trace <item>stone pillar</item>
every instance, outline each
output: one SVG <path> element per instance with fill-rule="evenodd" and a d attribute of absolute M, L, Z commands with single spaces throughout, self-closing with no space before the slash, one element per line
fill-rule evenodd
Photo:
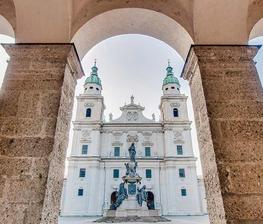
<path fill-rule="evenodd" d="M 3 45 L 10 57 L 10 59 L 1 91 L 0 100 L 0 223 L 11 224 L 12 223 L 20 224 L 57 223 L 57 219 L 59 212 L 60 198 L 62 189 L 64 172 L 64 164 L 66 153 L 71 116 L 72 112 L 76 79 L 83 75 L 80 63 L 73 44 L 16 44 L 12 45 Z"/>
<path fill-rule="evenodd" d="M 258 50 L 259 46 L 203 46 L 197 45 L 191 47 L 184 69 L 182 76 L 189 81 L 194 109 L 202 164 L 207 197 L 208 209 L 211 223 L 216 224 L 229 223 L 233 224 L 240 223 L 263 223 L 263 94 L 261 85 L 253 59 Z"/>

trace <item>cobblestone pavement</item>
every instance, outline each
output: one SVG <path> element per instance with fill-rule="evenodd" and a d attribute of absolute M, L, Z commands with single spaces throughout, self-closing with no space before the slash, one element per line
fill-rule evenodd
<path fill-rule="evenodd" d="M 175 216 L 171 217 L 165 217 L 167 218 L 172 221 L 169 222 L 160 222 L 160 224 L 209 224 L 208 216 Z M 93 222 L 99 218 L 81 217 L 60 217 L 59 220 L 59 224 L 88 224 L 95 223 Z M 135 222 L 130 222 L 126 222 L 126 224 L 134 224 Z M 144 223 L 142 222 L 137 222 L 135 223 Z"/>

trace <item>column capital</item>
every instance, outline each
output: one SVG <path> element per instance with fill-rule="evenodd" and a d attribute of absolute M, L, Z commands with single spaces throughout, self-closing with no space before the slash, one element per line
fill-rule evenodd
<path fill-rule="evenodd" d="M 198 62 L 201 60 L 209 60 L 209 62 L 218 62 L 218 60 L 222 62 L 244 61 L 253 60 L 261 46 L 259 45 L 191 45 L 190 49 L 188 53 L 184 67 L 182 71 L 181 77 L 190 82 L 191 82 L 192 78 L 192 75 L 195 74 L 196 70 L 198 67 Z M 241 54 L 239 53 L 242 52 Z"/>
<path fill-rule="evenodd" d="M 53 60 L 55 62 L 60 62 L 66 60 L 70 70 L 71 74 L 74 74 L 75 78 L 78 79 L 84 76 L 84 72 L 81 64 L 80 59 L 76 50 L 74 43 L 46 43 L 48 44 L 42 43 L 17 43 L 15 44 L 1 44 L 6 51 L 9 56 L 10 56 L 10 60 L 14 58 L 18 59 L 22 59 L 24 60 L 33 58 L 41 62 L 49 60 Z"/>

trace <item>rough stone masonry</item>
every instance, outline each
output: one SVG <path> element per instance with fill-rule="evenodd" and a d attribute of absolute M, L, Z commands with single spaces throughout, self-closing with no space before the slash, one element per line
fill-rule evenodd
<path fill-rule="evenodd" d="M 209 217 L 211 223 L 221 224 L 226 223 L 236 224 L 239 223 L 263 223 L 263 119 L 263 92 L 253 58 L 254 58 L 258 50 L 258 46 L 198 46 L 192 46 L 184 69 L 183 76 L 185 79 L 189 80 L 195 114 L 203 172 L 206 189 Z"/>
<path fill-rule="evenodd" d="M 41 223 L 57 223 L 64 172 L 64 164 L 68 140 L 68 136 L 74 97 L 74 91 L 76 83 L 76 79 L 83 75 L 82 70 L 73 44 L 16 44 L 14 45 L 3 45 L 10 57 L 10 59 L 1 91 L 0 100 L 0 223 L 9 224 L 14 223 L 18 224 Z"/>

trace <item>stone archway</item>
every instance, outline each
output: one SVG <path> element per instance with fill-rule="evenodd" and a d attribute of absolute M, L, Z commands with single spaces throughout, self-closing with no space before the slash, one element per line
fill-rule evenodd
<path fill-rule="evenodd" d="M 180 54 L 182 58 L 186 59 L 187 54 L 191 45 L 193 42 L 192 38 L 185 28 L 177 22 L 164 14 L 151 10 L 139 8 L 125 8 L 121 9 L 116 9 L 105 12 L 93 18 L 83 25 L 76 33 L 72 39 L 76 47 L 81 58 L 94 46 L 105 39 L 122 34 L 140 34 L 153 37 L 166 43 L 176 50 Z"/>
<path fill-rule="evenodd" d="M 147 206 L 149 210 L 154 210 L 155 208 L 155 204 L 154 195 L 151 191 L 147 191 Z"/>
<path fill-rule="evenodd" d="M 11 37 L 15 37 L 15 34 L 12 26 L 1 14 L 0 17 L 0 33 Z"/>
<path fill-rule="evenodd" d="M 222 223 L 259 222 L 263 220 L 262 191 L 262 127 L 262 91 L 253 59 L 258 49 L 256 46 L 231 46 L 222 44 L 244 44 L 252 27 L 262 16 L 262 0 L 240 1 L 196 1 L 170 0 L 168 5 L 165 1 L 145 1 L 141 0 L 121 1 L 96 1 L 99 5 L 87 5 L 84 0 L 81 5 L 73 5 L 75 10 L 69 10 L 71 1 L 16 1 L 16 10 L 14 10 L 13 1 L 1 0 L 0 12 L 6 11 L 4 16 L 19 34 L 20 42 L 40 42 L 45 44 L 26 44 L 5 46 L 11 58 L 0 100 L 1 138 L 1 174 L 5 177 L 0 180 L 1 210 L 0 223 L 18 223 L 22 220 L 26 223 L 56 223 L 63 176 L 65 152 L 76 79 L 83 74 L 74 46 L 67 44 L 46 44 L 52 42 L 68 42 L 78 29 L 97 15 L 113 9 L 129 7 L 146 8 L 167 16 L 180 23 L 184 30 L 200 44 L 220 44 L 220 46 L 210 45 L 193 46 L 188 55 L 183 75 L 189 81 L 192 92 L 202 160 L 211 223 Z M 250 2 L 247 19 L 246 14 L 246 2 Z M 103 38 L 113 35 L 107 31 Z M 177 35 L 175 41 L 180 44 L 185 38 L 176 41 Z M 170 32 L 172 38 L 177 33 Z M 15 22 L 19 14 L 19 23 Z M 96 39 L 91 46 L 96 45 Z M 90 38 L 88 35 L 81 38 Z M 181 57 L 185 58 L 185 52 Z"/>

